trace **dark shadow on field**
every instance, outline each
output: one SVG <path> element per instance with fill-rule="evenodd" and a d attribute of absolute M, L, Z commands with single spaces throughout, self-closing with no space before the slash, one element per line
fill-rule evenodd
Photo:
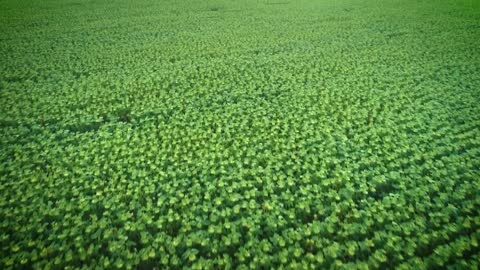
<path fill-rule="evenodd" d="M 209 11 L 216 12 L 221 10 L 223 8 L 219 7 L 211 7 L 210 6 Z"/>

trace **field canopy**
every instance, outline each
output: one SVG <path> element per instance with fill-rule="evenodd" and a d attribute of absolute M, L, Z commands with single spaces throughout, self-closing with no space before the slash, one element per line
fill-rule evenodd
<path fill-rule="evenodd" d="M 474 0 L 237 0 L 88 0 L 0 0 L 0 269 L 71 269 L 81 267 L 103 269 L 228 269 L 232 268 L 293 269 L 477 269 L 480 255 L 480 3 Z"/>

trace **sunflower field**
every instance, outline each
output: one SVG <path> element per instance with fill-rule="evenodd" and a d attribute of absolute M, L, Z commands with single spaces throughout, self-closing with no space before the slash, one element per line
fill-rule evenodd
<path fill-rule="evenodd" d="M 479 269 L 480 263 L 480 1 L 471 0 L 171 0 L 0 0 L 0 269 Z"/>

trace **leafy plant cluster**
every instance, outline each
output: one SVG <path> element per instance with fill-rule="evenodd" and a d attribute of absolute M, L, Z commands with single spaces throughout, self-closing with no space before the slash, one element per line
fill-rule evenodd
<path fill-rule="evenodd" d="M 45 0 L 26 3 L 8 0 L 0 3 L 0 76 L 0 269 L 258 269 L 476 269 L 480 260 L 480 91 L 480 52 L 478 45 L 480 10 L 468 1 L 395 1 L 378 10 L 378 1 L 191 1 L 67 1 Z"/>

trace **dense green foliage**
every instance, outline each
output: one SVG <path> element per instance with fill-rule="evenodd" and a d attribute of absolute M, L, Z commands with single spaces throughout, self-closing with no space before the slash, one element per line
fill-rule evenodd
<path fill-rule="evenodd" d="M 214 0 L 98 0 L 0 0 L 0 269 L 71 269 L 76 267 L 166 269 L 171 268 L 220 269 L 229 268 L 402 269 L 477 269 L 480 259 L 480 6 L 477 1 L 361 0 Z"/>

